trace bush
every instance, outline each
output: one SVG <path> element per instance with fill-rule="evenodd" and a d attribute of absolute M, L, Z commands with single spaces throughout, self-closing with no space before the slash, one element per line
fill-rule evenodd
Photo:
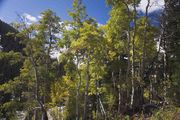
<path fill-rule="evenodd" d="M 179 120 L 180 116 L 180 108 L 176 108 L 172 106 L 169 106 L 162 108 L 154 113 L 151 118 L 151 120 Z"/>

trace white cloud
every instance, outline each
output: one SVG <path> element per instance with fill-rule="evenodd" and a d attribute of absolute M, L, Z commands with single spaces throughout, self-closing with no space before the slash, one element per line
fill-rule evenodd
<path fill-rule="evenodd" d="M 39 19 L 43 19 L 41 18 L 44 16 L 40 15 L 38 17 Z"/>
<path fill-rule="evenodd" d="M 98 27 L 100 27 L 104 25 L 100 23 L 97 23 Z"/>
<path fill-rule="evenodd" d="M 150 0 L 150 6 L 148 11 L 151 12 L 165 8 L 164 7 L 164 0 Z M 145 12 L 148 1 L 149 0 L 141 0 L 141 1 L 138 8 L 137 9 L 142 11 Z"/>
<path fill-rule="evenodd" d="M 38 21 L 39 20 L 35 17 L 27 13 L 25 13 L 24 12 L 23 17 L 25 17 L 26 21 L 29 23 L 33 23 Z"/>

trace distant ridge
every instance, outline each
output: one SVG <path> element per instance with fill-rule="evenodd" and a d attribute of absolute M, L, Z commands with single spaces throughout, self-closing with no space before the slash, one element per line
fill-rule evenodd
<path fill-rule="evenodd" d="M 4 51 L 8 52 L 9 51 L 15 51 L 19 52 L 22 51 L 22 45 L 19 43 L 20 39 L 15 36 L 16 35 L 12 36 L 7 36 L 7 33 L 13 33 L 17 34 L 18 32 L 18 30 L 17 30 L 8 24 L 1 20 L 0 21 L 0 35 L 1 37 L 0 42 L 1 50 Z"/>
<path fill-rule="evenodd" d="M 19 32 L 17 30 L 8 24 L 1 20 L 0 21 L 0 34 L 4 34 L 10 32 Z"/>

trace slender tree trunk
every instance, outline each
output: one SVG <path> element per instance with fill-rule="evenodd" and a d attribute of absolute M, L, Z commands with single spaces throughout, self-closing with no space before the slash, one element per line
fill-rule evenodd
<path fill-rule="evenodd" d="M 164 52 L 163 59 L 163 69 L 165 70 L 163 70 L 164 84 L 164 89 L 163 87 L 164 91 L 164 95 L 165 101 L 164 103 L 168 102 L 167 101 L 167 97 L 166 99 L 167 95 L 167 56 L 166 49 L 166 45 L 165 44 L 167 43 L 164 42 L 165 54 Z"/>
<path fill-rule="evenodd" d="M 77 92 L 76 92 L 76 120 L 79 120 L 79 88 L 80 88 L 78 84 L 78 87 L 77 87 Z M 79 84 L 79 83 L 78 83 Z"/>
<path fill-rule="evenodd" d="M 38 120 L 38 116 L 37 109 L 34 109 L 34 120 Z"/>
<path fill-rule="evenodd" d="M 98 120 L 99 118 L 99 95 L 98 90 L 99 84 L 97 80 L 96 81 L 96 119 Z"/>
<path fill-rule="evenodd" d="M 106 112 L 103 105 L 101 100 L 99 96 L 99 101 L 101 112 L 104 116 L 104 120 L 108 119 L 106 117 Z"/>
<path fill-rule="evenodd" d="M 112 71 L 112 76 L 113 88 L 114 92 L 116 87 L 116 82 L 114 74 L 114 71 Z"/>
<path fill-rule="evenodd" d="M 46 66 L 45 70 L 46 68 L 46 75 L 47 75 L 43 82 L 44 82 L 44 86 L 43 87 L 44 93 L 42 97 L 43 97 L 42 104 L 40 100 L 39 103 L 41 107 L 42 112 L 42 116 L 41 119 L 44 120 L 48 120 L 47 112 L 45 108 L 44 109 L 44 105 L 46 102 L 47 96 L 46 95 L 48 92 L 49 89 L 48 86 L 49 88 L 48 84 L 50 83 L 47 83 L 48 81 L 49 68 L 50 60 L 50 54 L 52 47 L 52 38 L 53 40 L 51 30 L 49 27 L 49 38 L 50 36 L 48 43 L 49 44 L 46 55 L 46 63 L 45 68 Z"/>
<path fill-rule="evenodd" d="M 36 66 L 32 65 L 34 66 L 35 77 L 36 83 L 36 99 L 39 104 L 41 108 L 42 114 L 42 120 L 48 120 L 46 108 L 45 110 L 43 103 L 41 103 L 41 101 L 39 99 L 39 93 L 38 95 L 39 89 L 39 85 L 38 81 L 39 83 L 37 70 Z M 35 116 L 36 116 L 36 115 L 35 114 Z"/>
<path fill-rule="evenodd" d="M 159 54 L 162 49 L 164 51 L 163 56 L 163 61 L 162 59 L 163 65 L 163 79 L 164 83 L 163 85 L 164 95 L 163 93 L 164 100 L 163 100 L 165 104 L 166 100 L 166 91 L 167 93 L 166 88 L 167 72 L 167 55 L 166 51 L 167 53 L 166 39 L 173 35 L 173 32 L 172 35 L 170 32 L 169 34 L 171 35 L 167 36 L 165 35 L 168 34 L 167 32 L 166 34 L 167 25 L 168 23 L 166 19 L 168 18 L 164 17 L 167 15 L 163 15 L 162 18 L 163 19 L 161 23 L 162 23 L 161 26 L 161 32 L 159 40 L 159 48 L 158 52 Z M 165 4 L 164 7 L 165 5 L 165 10 L 168 9 L 168 1 L 166 2 L 165 0 Z"/>
<path fill-rule="evenodd" d="M 149 90 L 149 102 L 152 103 L 152 80 L 151 80 L 153 78 L 149 78 L 151 79 L 149 80 L 150 81 Z"/>
<path fill-rule="evenodd" d="M 87 62 L 86 75 L 86 83 L 85 94 L 84 107 L 84 113 L 83 120 L 87 120 L 87 110 L 88 96 L 89 85 L 90 79 L 89 66 L 90 59 L 88 54 L 87 56 Z"/>
<path fill-rule="evenodd" d="M 130 98 L 129 97 L 129 93 L 127 85 L 128 86 L 129 79 L 130 67 L 130 56 L 131 58 L 130 53 L 131 48 L 130 47 L 131 39 L 130 24 L 131 20 L 130 15 L 130 10 L 128 4 L 125 2 L 122 3 L 126 6 L 126 7 L 128 14 L 128 21 L 129 19 L 128 24 L 127 39 L 127 57 L 128 57 L 127 61 L 128 59 L 127 64 L 126 79 L 125 77 L 127 90 L 126 92 L 128 92 L 126 94 L 127 98 L 126 99 Z"/>
<path fill-rule="evenodd" d="M 42 111 L 43 111 L 42 114 L 42 120 L 48 120 L 48 117 L 47 112 L 44 108 Z"/>
<path fill-rule="evenodd" d="M 147 0 L 148 3 L 147 3 L 146 7 L 145 16 L 144 31 L 143 47 L 142 56 L 141 66 L 140 75 L 141 80 L 145 79 L 144 78 L 144 74 L 145 64 L 146 50 L 147 38 L 147 34 L 148 20 L 148 10 L 150 6 L 150 0 Z M 142 99 L 143 99 L 143 95 L 144 91 L 142 88 L 142 86 L 140 86 L 141 92 L 143 94 L 140 94 Z M 149 93 L 151 93 L 150 90 Z M 144 101 L 139 101 L 142 102 Z M 141 102 L 140 104 L 142 104 Z M 150 82 L 151 84 L 151 81 Z"/>
<path fill-rule="evenodd" d="M 120 85 L 121 79 L 121 69 L 119 69 L 119 79 L 118 92 L 118 115 L 120 113 L 121 109 L 121 83 Z"/>
<path fill-rule="evenodd" d="M 136 0 L 133 0 L 134 15 L 133 21 L 134 23 L 134 28 L 132 40 L 132 71 L 131 86 L 131 95 L 130 108 L 132 108 L 134 103 L 134 87 L 135 73 L 135 44 L 136 30 L 136 18 L 137 20 L 136 15 L 137 15 L 136 6 Z"/>
<path fill-rule="evenodd" d="M 79 80 L 77 86 L 76 99 L 76 120 L 79 120 L 79 102 L 80 90 L 82 78 L 81 80 L 81 74 L 78 68 L 79 64 L 79 59 L 77 55 L 77 63 L 76 67 L 78 75 Z"/>
<path fill-rule="evenodd" d="M 118 113 L 120 113 L 121 109 L 121 88 L 118 88 Z"/>
<path fill-rule="evenodd" d="M 36 93 L 36 99 L 39 99 L 38 90 L 39 92 L 39 83 L 37 82 L 39 82 L 38 78 L 37 71 L 36 67 L 33 65 L 34 67 L 34 71 L 35 75 L 34 73 L 35 77 L 36 84 L 35 87 L 36 85 L 36 90 L 35 95 Z"/>
<path fill-rule="evenodd" d="M 147 6 L 146 7 L 145 18 L 144 29 L 144 33 L 143 46 L 142 57 L 141 70 L 141 78 L 143 81 L 143 77 L 145 65 L 146 49 L 146 45 L 147 39 L 146 41 L 147 37 L 147 33 L 148 21 L 148 11 L 150 4 L 150 0 L 148 0 Z"/>
<path fill-rule="evenodd" d="M 168 22 L 166 21 L 166 17 L 164 15 L 163 17 L 164 21 L 163 19 L 162 30 L 162 35 L 159 37 L 161 37 L 160 41 L 161 39 L 161 45 L 164 51 L 163 54 L 163 81 L 164 85 L 163 83 L 164 96 L 163 94 L 164 98 L 164 103 L 166 103 L 166 99 L 167 89 L 167 82 L 166 84 L 167 80 L 167 48 L 166 39 L 170 36 L 166 36 L 166 34 L 169 34 L 164 31 L 168 28 L 166 28 L 166 24 L 169 24 L 165 22 Z M 165 9 L 168 9 L 168 4 L 167 6 L 168 2 L 165 2 Z M 161 50 L 159 47 L 159 52 Z"/>

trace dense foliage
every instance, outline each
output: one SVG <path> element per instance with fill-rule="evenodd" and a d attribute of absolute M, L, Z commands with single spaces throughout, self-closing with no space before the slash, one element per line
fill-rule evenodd
<path fill-rule="evenodd" d="M 145 13 L 141 16 L 137 8 L 141 0 L 107 0 L 107 4 L 112 8 L 110 12 L 110 17 L 105 25 L 99 25 L 96 20 L 88 16 L 81 0 L 74 0 L 72 10 L 68 13 L 72 19 L 68 21 L 63 21 L 51 10 L 47 10 L 41 13 L 41 18 L 38 22 L 28 25 L 22 16 L 21 22 L 12 24 L 14 28 L 0 21 L 0 40 L 0 109 L 0 119 L 5 118 L 8 120 L 22 119 L 29 120 L 47 120 L 51 118 L 55 120 L 65 119 L 70 120 L 108 120 L 131 119 L 142 119 L 146 118 L 158 120 L 171 119 L 177 120 L 180 116 L 179 110 L 180 104 L 180 46 L 180 4 L 178 0 L 165 1 L 165 6 L 164 10 L 159 16 L 159 25 L 152 24 L 149 14 L 150 0 L 148 0 Z M 58 52 L 58 56 L 54 54 Z"/>

